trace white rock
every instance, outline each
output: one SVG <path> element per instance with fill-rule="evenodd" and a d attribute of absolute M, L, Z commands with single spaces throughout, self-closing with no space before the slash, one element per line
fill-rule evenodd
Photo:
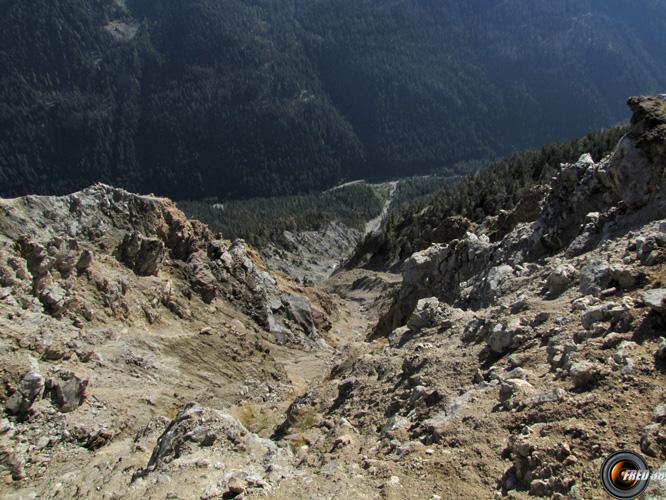
<path fill-rule="evenodd" d="M 666 289 L 656 289 L 652 290 L 649 290 L 641 294 L 642 301 L 656 312 L 662 315 L 666 315 Z"/>
<path fill-rule="evenodd" d="M 566 291 L 573 283 L 577 276 L 577 272 L 573 265 L 565 264 L 559 266 L 551 272 L 547 279 L 546 284 L 550 297 L 557 297 Z"/>

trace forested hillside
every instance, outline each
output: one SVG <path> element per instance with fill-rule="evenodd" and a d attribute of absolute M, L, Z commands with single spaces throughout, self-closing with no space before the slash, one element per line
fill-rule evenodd
<path fill-rule="evenodd" d="M 531 216 L 527 211 L 538 209 L 537 201 L 543 198 L 542 186 L 547 185 L 561 163 L 576 161 L 582 154 L 589 153 L 598 161 L 608 154 L 627 131 L 627 127 L 614 127 L 607 130 L 591 133 L 582 138 L 545 146 L 540 149 L 516 153 L 494 163 L 478 174 L 470 176 L 429 196 L 421 197 L 390 214 L 382 231 L 366 238 L 348 263 L 348 267 L 362 266 L 378 270 L 396 270 L 403 261 L 413 253 L 424 249 L 435 243 L 445 243 L 461 237 L 476 224 L 481 223 L 488 217 L 497 217 L 505 211 L 505 220 L 497 220 L 498 233 L 494 236 L 501 239 L 522 216 L 528 221 Z M 516 208 L 521 202 L 523 206 L 515 215 L 507 212 Z"/>
<path fill-rule="evenodd" d="M 366 183 L 356 183 L 319 193 L 233 200 L 222 203 L 188 200 L 178 202 L 178 206 L 190 217 L 204 222 L 214 231 L 220 232 L 225 239 L 242 238 L 261 250 L 268 244 L 284 244 L 284 232 L 320 231 L 332 222 L 339 222 L 350 228 L 363 232 L 366 222 L 379 216 L 384 205 L 388 203 L 389 213 L 397 210 L 415 200 L 425 197 L 454 182 L 456 178 L 434 175 L 430 176 L 405 178 L 397 181 L 392 196 L 388 184 L 371 185 Z"/>
<path fill-rule="evenodd" d="M 666 63 L 661 52 L 666 44 L 666 3 L 661 0 L 593 0 L 554 2 L 547 0 L 441 0 L 125 0 L 5 0 L 0 3 L 0 194 L 64 193 L 97 181 L 183 199 L 244 197 L 291 194 L 324 188 L 352 178 L 384 178 L 448 169 L 462 161 L 484 159 L 582 133 L 618 122 L 623 116 L 622 102 L 629 94 L 650 93 L 666 87 Z"/>
<path fill-rule="evenodd" d="M 322 193 L 242 200 L 236 200 L 221 204 L 212 204 L 207 202 L 183 201 L 177 204 L 188 216 L 204 222 L 214 231 L 220 232 L 225 239 L 243 238 L 257 248 L 262 248 L 269 243 L 282 243 L 284 231 L 314 231 L 322 229 L 330 222 L 337 221 L 358 230 L 362 230 L 365 222 L 379 215 L 385 199 L 380 190 L 365 184 L 361 184 Z"/>

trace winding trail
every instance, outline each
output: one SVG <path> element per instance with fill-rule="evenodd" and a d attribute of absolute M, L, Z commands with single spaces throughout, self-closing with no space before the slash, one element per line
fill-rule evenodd
<path fill-rule="evenodd" d="M 381 213 L 375 218 L 367 222 L 365 228 L 365 236 L 376 233 L 380 230 L 383 222 L 386 218 L 388 214 L 389 210 L 394 198 L 398 183 L 397 181 L 393 181 L 389 183 L 390 187 L 390 191 L 387 199 L 384 205 Z"/>

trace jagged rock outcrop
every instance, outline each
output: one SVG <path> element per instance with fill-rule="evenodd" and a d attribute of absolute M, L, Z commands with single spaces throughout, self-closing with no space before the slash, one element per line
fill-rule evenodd
<path fill-rule="evenodd" d="M 41 497 L 76 490 L 82 496 L 100 496 L 95 487 L 115 475 L 120 496 L 127 495 L 127 471 L 102 472 L 97 459 L 108 453 L 145 467 L 149 458 L 132 455 L 153 444 L 144 440 L 131 450 L 122 439 L 155 414 L 166 414 L 185 403 L 180 398 L 204 398 L 209 405 L 279 404 L 294 390 L 282 357 L 328 348 L 316 325 L 331 329 L 327 313 L 337 310 L 324 291 L 313 292 L 267 270 L 260 257 L 242 241 L 227 242 L 199 222 L 187 219 L 171 200 L 134 194 L 100 184 L 62 198 L 33 196 L 0 201 L 0 404 L 7 419 L 0 420 L 0 497 L 8 486 L 24 492 L 36 486 Z M 218 496 L 231 491 L 267 489 L 282 479 L 281 460 L 265 463 L 276 471 L 255 466 L 267 454 L 290 455 L 286 450 L 247 431 L 232 414 L 205 409 L 202 421 L 192 417 L 196 428 L 210 424 L 210 433 L 231 432 L 220 449 L 204 446 L 204 451 L 217 450 L 210 459 L 227 467 L 220 475 L 233 474 L 233 479 L 204 479 L 197 495 Z M 168 469 L 178 454 L 194 453 L 198 443 L 185 436 L 176 447 L 153 464 L 157 472 L 136 483 L 130 497 L 148 497 L 147 491 L 163 488 L 164 477 L 181 469 Z M 235 470 L 225 446 L 234 448 L 238 462 Z M 183 475 L 199 466 L 185 461 Z M 27 478 L 30 484 L 7 485 Z M 242 441 L 231 443 L 237 430 Z M 326 307 L 312 301 L 327 300 Z M 264 455 L 250 453 L 263 448 Z M 220 469 L 210 465 L 211 475 Z M 85 483 L 81 477 L 96 478 Z"/>
<path fill-rule="evenodd" d="M 610 230 L 615 220 L 628 211 L 636 211 L 652 204 L 652 210 L 643 212 L 643 221 L 664 217 L 663 195 L 666 179 L 664 171 L 666 161 L 662 143 L 666 127 L 666 101 L 659 97 L 632 97 L 628 103 L 633 112 L 630 131 L 620 142 L 610 156 L 597 163 L 587 154 L 574 164 L 564 165 L 553 181 L 551 190 L 534 230 L 532 255 L 539 256 L 566 248 L 569 255 L 574 256 L 590 250 L 604 237 L 604 233 Z"/>
<path fill-rule="evenodd" d="M 339 268 L 352 254 L 360 243 L 363 236 L 362 232 L 337 221 L 332 221 L 320 230 L 314 231 L 304 231 L 296 233 L 285 231 L 280 242 L 271 244 L 262 249 L 262 254 L 267 265 L 274 271 L 278 271 L 290 276 L 303 283 L 312 283 L 324 280 Z"/>
<path fill-rule="evenodd" d="M 262 439 L 248 431 L 239 421 L 227 412 L 202 407 L 195 403 L 190 403 L 172 420 L 160 437 L 147 465 L 140 475 L 144 475 L 164 467 L 169 463 L 183 456 L 193 452 L 196 448 L 213 448 L 226 451 L 251 451 L 254 456 L 247 457 L 249 462 L 264 463 L 279 458 L 280 452 L 288 456 L 283 450 L 279 450 L 273 442 L 266 439 Z"/>
<path fill-rule="evenodd" d="M 157 275 L 160 267 L 165 256 L 165 245 L 159 238 L 146 238 L 134 230 L 133 232 L 126 234 L 118 249 L 119 259 L 130 267 L 134 272 L 140 276 L 144 276 Z"/>
<path fill-rule="evenodd" d="M 411 314 L 419 299 L 430 296 L 439 297 L 443 302 L 454 303 L 461 295 L 461 288 L 466 281 L 481 272 L 491 260 L 494 247 L 487 238 L 480 238 L 469 232 L 464 239 L 454 241 L 447 245 L 436 244 L 425 250 L 415 254 L 406 261 L 404 266 L 402 287 L 395 302 L 395 308 L 389 313 L 393 316 L 391 324 L 392 328 L 400 327 Z"/>
<path fill-rule="evenodd" d="M 492 242 L 487 235 L 471 233 L 446 245 L 436 244 L 411 256 L 403 265 L 403 285 L 389 314 L 393 319 L 383 322 L 393 329 L 403 325 L 420 298 L 434 296 L 448 303 L 473 307 L 485 307 L 510 290 L 504 288 L 507 281 L 517 285 L 511 276 L 520 276 L 525 267 L 541 258 L 563 250 L 568 258 L 584 254 L 592 250 L 616 231 L 620 231 L 624 220 L 636 224 L 666 217 L 666 188 L 665 157 L 659 141 L 666 128 L 666 101 L 656 97 L 631 98 L 629 104 L 634 113 L 630 132 L 620 142 L 612 154 L 597 164 L 588 154 L 573 164 L 562 165 L 543 203 L 531 203 L 541 209 L 535 222 L 518 224 L 499 241 Z M 612 271 L 608 264 L 592 262 L 582 271 L 581 286 L 584 293 L 599 294 L 614 282 L 624 289 L 636 286 L 641 276 L 616 266 Z M 663 250 L 663 236 L 656 234 L 637 240 L 635 247 L 642 262 L 658 263 Z M 575 272 L 562 268 L 549 276 L 548 291 L 552 297 L 561 293 L 574 281 Z"/>
<path fill-rule="evenodd" d="M 662 317 L 666 317 L 666 289 L 655 289 L 644 292 L 641 296 L 643 302 L 647 305 L 658 314 L 662 316 Z"/>
<path fill-rule="evenodd" d="M 554 298 L 565 292 L 573 283 L 577 277 L 578 273 L 576 269 L 571 264 L 565 264 L 559 266 L 549 274 L 546 284 L 548 293 L 550 297 Z"/>
<path fill-rule="evenodd" d="M 159 438 L 146 467 L 135 474 L 134 481 L 141 480 L 151 474 L 165 473 L 171 470 L 178 470 L 183 462 L 207 464 L 211 459 L 223 459 L 225 472 L 218 481 L 208 487 L 203 493 L 204 498 L 233 498 L 254 491 L 259 494 L 268 494 L 274 485 L 290 477 L 295 473 L 291 471 L 292 454 L 286 449 L 280 448 L 272 441 L 250 432 L 233 416 L 226 411 L 202 407 L 195 403 L 189 403 L 168 425 Z"/>
<path fill-rule="evenodd" d="M 187 283 L 182 298 L 171 292 L 159 299 L 164 306 L 181 318 L 191 318 L 191 308 L 185 305 L 193 291 L 208 305 L 220 296 L 254 319 L 263 328 L 273 333 L 280 342 L 311 344 L 319 339 L 308 305 L 300 305 L 296 314 L 294 304 L 304 301 L 290 291 L 282 289 L 257 256 L 241 241 L 230 243 L 215 236 L 201 223 L 189 220 L 167 199 L 134 195 L 122 190 L 99 184 L 80 192 L 60 198 L 31 196 L 2 202 L 0 209 L 5 214 L 0 223 L 0 235 L 16 243 L 16 257 L 24 259 L 27 271 L 31 277 L 31 294 L 41 302 L 46 312 L 56 317 L 90 317 L 77 294 L 77 287 L 92 280 L 116 314 L 128 315 L 132 307 L 127 298 L 128 284 L 127 279 L 116 290 L 105 275 L 106 264 L 103 256 L 112 254 L 139 277 L 159 277 L 168 265 L 164 277 L 176 275 Z M 0 263 L 5 280 L 24 284 L 25 273 Z M 157 316 L 148 306 L 142 306 L 153 322 Z"/>

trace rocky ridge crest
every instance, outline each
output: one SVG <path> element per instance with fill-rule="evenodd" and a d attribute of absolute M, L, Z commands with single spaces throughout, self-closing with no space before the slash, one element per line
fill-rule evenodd
<path fill-rule="evenodd" d="M 284 277 L 270 273 L 256 252 L 242 241 L 227 242 L 199 222 L 187 219 L 171 200 L 133 194 L 100 183 L 80 192 L 61 197 L 30 196 L 0 201 L 0 372 L 3 382 L 0 393 L 6 415 L 0 434 L 0 464 L 16 480 L 48 476 L 47 468 L 82 459 L 81 467 L 97 467 L 80 453 L 90 453 L 129 438 L 128 433 L 139 431 L 133 423 L 180 408 L 195 396 L 203 403 L 223 401 L 227 411 L 242 400 L 281 401 L 291 389 L 289 376 L 271 349 L 310 351 L 330 350 L 323 336 L 330 327 L 331 303 Z M 228 416 L 235 431 L 255 439 L 234 416 Z M 93 494 L 73 476 L 61 488 L 75 488 Z M 160 435 L 161 421 L 145 432 Z M 53 485 L 40 483 L 44 495 Z"/>

